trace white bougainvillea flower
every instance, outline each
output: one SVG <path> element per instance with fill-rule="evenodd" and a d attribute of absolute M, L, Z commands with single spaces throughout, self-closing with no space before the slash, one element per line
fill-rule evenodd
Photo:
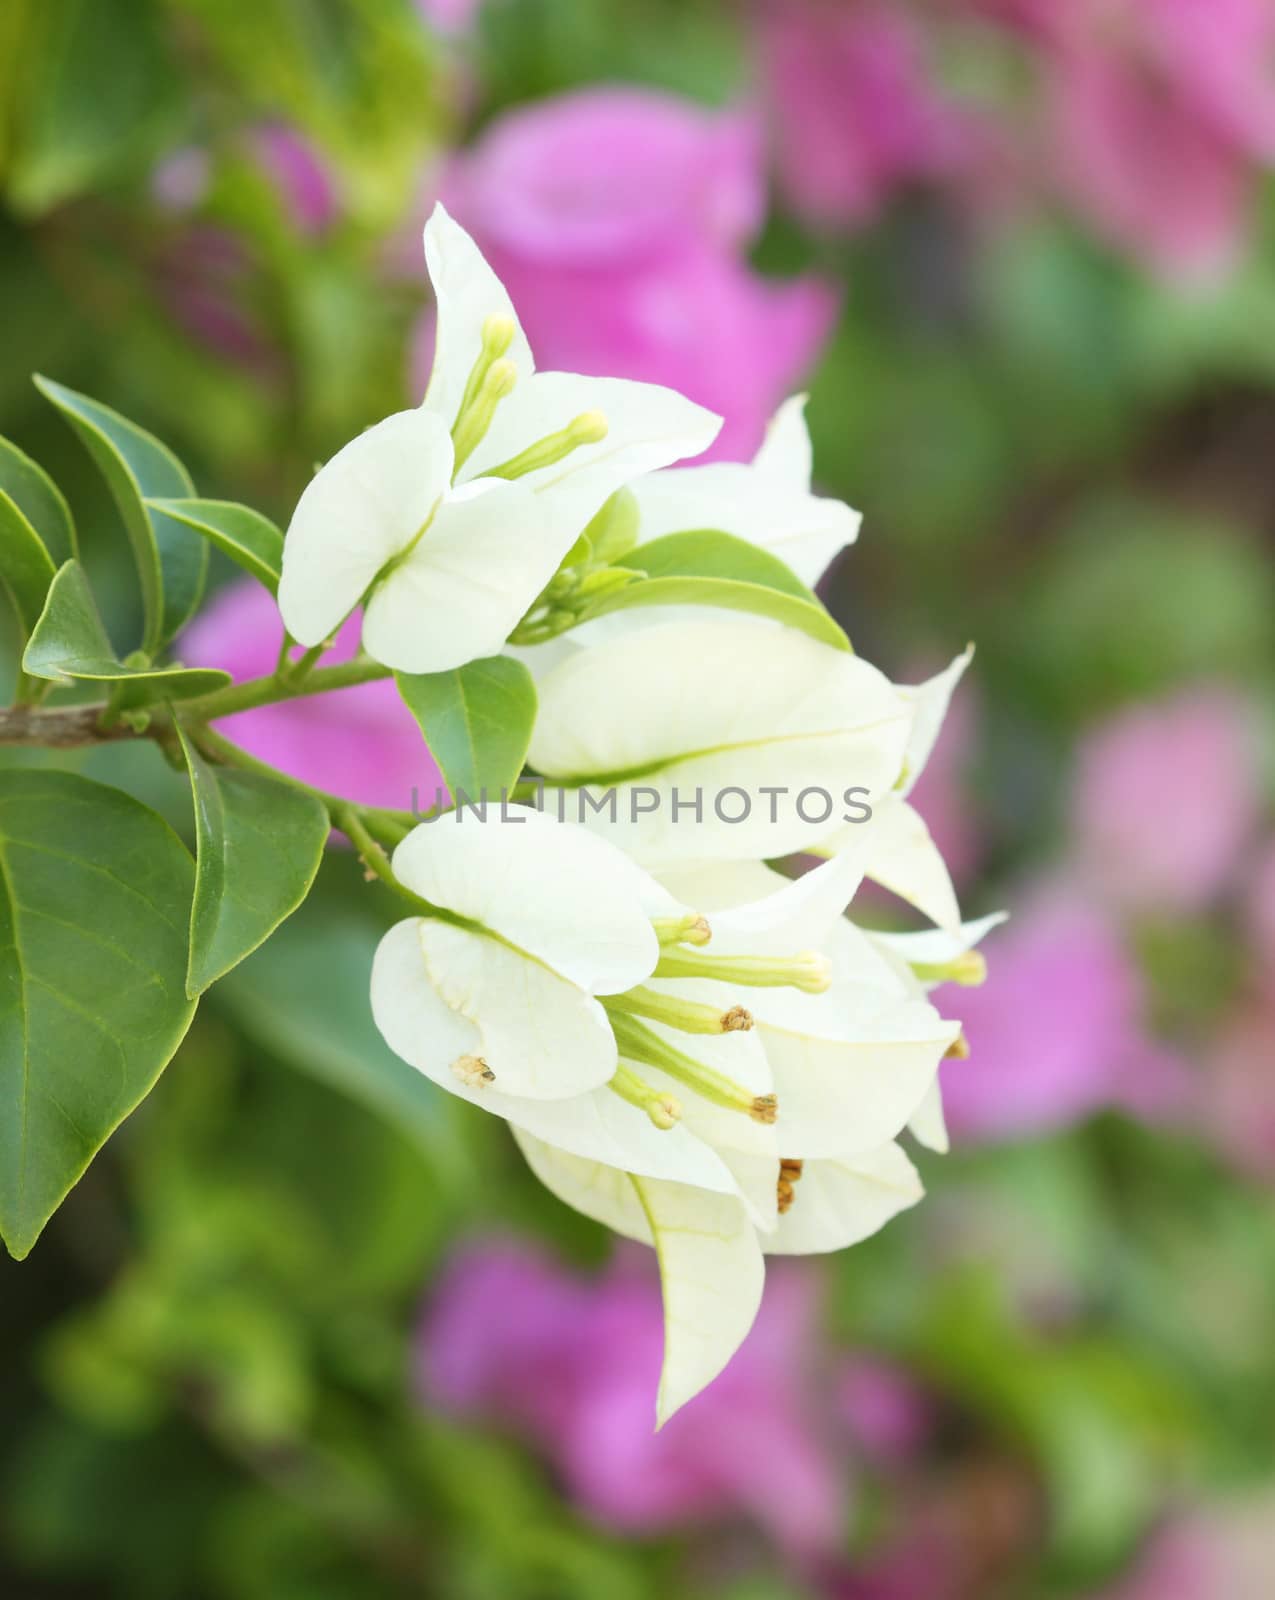
<path fill-rule="evenodd" d="M 426 258 L 438 303 L 437 351 L 423 406 L 389 417 L 344 447 L 316 475 L 297 503 L 285 544 L 279 603 L 288 632 L 303 645 L 318 645 L 366 598 L 363 647 L 386 665 L 413 673 L 447 670 L 498 651 L 599 507 L 630 479 L 707 449 L 721 420 L 671 390 L 651 384 L 537 372 L 507 294 L 468 235 L 438 206 L 425 229 Z"/>
<path fill-rule="evenodd" d="M 811 494 L 812 450 L 804 415 L 805 395 L 787 399 L 773 418 L 762 446 L 751 464 L 721 463 L 672 468 L 650 474 L 631 485 L 640 509 L 640 539 L 645 542 L 680 530 L 719 529 L 753 543 L 780 557 L 802 581 L 812 588 L 837 554 L 857 538 L 862 517 L 843 502 Z"/>
<path fill-rule="evenodd" d="M 674 894 L 704 908 L 713 929 L 712 958 L 725 963 L 742 950 L 814 949 L 828 961 L 827 988 L 809 993 L 793 986 L 756 989 L 732 975 L 725 984 L 703 976 L 670 978 L 667 958 L 647 986 L 716 1007 L 731 997 L 748 1009 L 767 1058 L 781 1112 L 779 1127 L 784 1156 L 807 1159 L 869 1153 L 893 1140 L 930 1096 L 941 1060 L 959 1039 L 959 1023 L 944 1020 L 927 1000 L 923 983 L 910 971 L 907 947 L 884 948 L 842 915 L 862 876 L 862 857 L 844 853 L 794 882 L 758 862 L 723 862 L 684 869 L 663 878 Z M 715 962 L 693 959 L 682 964 L 707 971 Z M 771 923 L 765 935 L 757 927 L 759 911 Z M 927 958 L 939 950 L 921 947 Z"/>
<path fill-rule="evenodd" d="M 938 926 L 954 931 L 960 927 L 960 910 L 948 868 L 920 813 L 909 802 L 909 797 L 924 770 L 937 739 L 953 693 L 974 654 L 971 645 L 938 675 L 917 686 L 895 686 L 913 714 L 898 783 L 874 802 L 871 824 L 845 827 L 814 847 L 820 855 L 861 848 L 867 834 L 870 852 L 865 875 L 913 905 Z"/>
<path fill-rule="evenodd" d="M 540 709 L 528 756 L 533 768 L 565 793 L 546 793 L 546 805 L 558 806 L 566 817 L 604 831 L 647 866 L 711 858 L 750 859 L 779 856 L 839 835 L 853 809 L 844 796 L 853 786 L 872 798 L 889 792 L 901 770 L 915 710 L 879 671 L 860 658 L 762 620 L 724 616 L 679 620 L 620 634 L 569 655 L 539 680 Z M 607 801 L 598 812 L 579 788 Z"/>
<path fill-rule="evenodd" d="M 641 878 L 623 857 L 583 830 L 561 826 L 528 808 L 511 806 L 481 822 L 471 816 L 456 824 L 419 825 L 396 849 L 391 866 L 398 881 L 438 913 L 404 920 L 388 932 L 378 952 L 373 977 L 373 1001 L 379 1025 L 411 1063 L 449 1089 L 474 1077 L 505 1092 L 536 1099 L 559 1099 L 606 1084 L 615 1071 L 615 1041 L 596 995 L 626 990 L 654 970 L 659 944 L 642 900 Z"/>
<path fill-rule="evenodd" d="M 927 1092 L 938 1059 L 957 1032 L 895 974 L 905 957 L 878 953 L 840 917 L 860 874 L 845 855 L 792 884 L 765 870 L 711 868 L 734 900 L 759 887 L 761 899 L 729 907 L 710 924 L 606 843 L 581 829 L 528 813 L 526 822 L 466 820 L 418 828 L 394 854 L 394 872 L 431 908 L 391 929 L 378 950 L 371 989 L 375 1019 L 393 1049 L 448 1090 L 508 1120 L 534 1171 L 568 1204 L 657 1249 L 664 1287 L 667 1343 L 656 1416 L 662 1422 L 720 1372 L 749 1329 L 761 1296 L 764 1254 L 830 1251 L 864 1238 L 922 1195 L 918 1175 L 892 1140 Z M 607 1048 L 592 1030 L 600 1013 L 611 1031 Z"/>

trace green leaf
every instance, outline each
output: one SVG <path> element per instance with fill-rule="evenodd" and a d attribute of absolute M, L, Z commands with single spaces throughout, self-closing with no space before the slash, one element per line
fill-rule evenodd
<path fill-rule="evenodd" d="M 76 532 L 69 508 L 60 490 L 40 466 L 10 441 L 0 437 L 0 489 L 17 507 L 40 539 L 56 567 L 77 555 Z"/>
<path fill-rule="evenodd" d="M 258 774 L 215 767 L 204 761 L 180 727 L 179 734 L 191 778 L 197 835 L 197 866 L 191 918 L 187 994 L 196 997 L 253 951 L 302 903 L 313 884 L 331 827 L 325 806 L 312 794 Z"/>
<path fill-rule="evenodd" d="M 195 611 L 202 596 L 208 560 L 207 544 L 181 522 L 145 505 L 146 498 L 191 497 L 194 487 L 182 463 L 164 444 L 111 409 L 39 375 L 34 380 L 41 393 L 57 407 L 84 444 L 107 481 L 131 541 L 141 583 L 145 624 L 144 649 L 153 656 L 172 639 Z"/>
<path fill-rule="evenodd" d="M 123 709 L 154 701 L 190 698 L 230 684 L 231 675 L 219 669 L 133 666 L 118 661 L 80 563 L 72 559 L 57 572 L 24 653 L 23 669 L 33 677 L 56 680 L 81 679 L 128 684 L 116 697 L 116 704 Z"/>
<path fill-rule="evenodd" d="M 459 792 L 476 799 L 484 792 L 493 797 L 514 786 L 525 760 L 537 708 L 535 684 L 527 667 L 512 658 L 497 656 L 471 662 L 454 671 L 432 674 L 394 674 L 401 694 L 416 720 L 454 800 Z"/>
<path fill-rule="evenodd" d="M 186 1032 L 195 1008 L 185 993 L 187 926 L 193 882 L 193 863 L 179 839 L 157 815 L 123 793 L 60 770 L 0 770 L 0 1236 L 16 1257 L 26 1256 L 46 1222 L 115 1128 L 149 1092 Z"/>
<path fill-rule="evenodd" d="M 814 593 L 798 578 L 781 558 L 751 542 L 719 530 L 692 530 L 668 535 L 628 550 L 624 566 L 643 570 L 649 578 L 691 577 L 720 579 L 760 585 L 816 605 L 820 604 Z"/>
<path fill-rule="evenodd" d="M 56 572 L 47 550 L 30 522 L 8 494 L 0 489 L 0 577 L 9 593 L 24 636 L 30 633 L 42 612 L 47 594 Z"/>
<path fill-rule="evenodd" d="M 164 514 L 193 529 L 256 578 L 275 595 L 280 579 L 284 536 L 274 523 L 251 508 L 231 502 L 199 499 L 148 499 L 145 504 L 152 511 Z"/>
<path fill-rule="evenodd" d="M 63 498 L 39 466 L 8 441 L 0 437 L 0 575 L 14 606 L 24 639 L 38 621 L 56 570 L 54 551 L 61 562 L 74 554 L 74 530 Z"/>
<path fill-rule="evenodd" d="M 779 558 L 749 542 L 719 531 L 705 530 L 672 534 L 631 550 L 625 558 L 626 568 L 641 568 L 646 574 L 644 581 L 634 581 L 605 593 L 580 613 L 579 622 L 635 606 L 699 605 L 753 613 L 802 630 L 821 642 L 846 651 L 851 647 L 845 634 L 816 597 Z"/>

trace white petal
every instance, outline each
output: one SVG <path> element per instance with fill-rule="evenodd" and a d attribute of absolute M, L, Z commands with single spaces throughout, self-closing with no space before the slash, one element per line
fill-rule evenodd
<path fill-rule="evenodd" d="M 621 379 L 593 378 L 561 373 L 542 373 L 519 385 L 498 406 L 490 429 L 462 470 L 461 478 L 474 478 L 514 457 L 547 436 L 559 432 L 583 413 L 601 411 L 607 419 L 608 432 L 599 442 L 578 447 L 558 463 L 532 471 L 519 479 L 545 498 L 555 527 L 576 537 L 614 491 L 639 476 L 707 449 L 720 429 L 721 419 L 669 388 Z"/>
<path fill-rule="evenodd" d="M 532 1098 L 558 1100 L 585 1093 L 608 1082 L 616 1067 L 616 1045 L 605 1011 L 589 994 L 545 965 L 488 936 L 440 921 L 422 920 L 419 935 L 430 983 L 448 1006 L 473 1021 L 481 1039 L 478 1053 L 496 1075 L 496 1085 L 505 1093 Z"/>
<path fill-rule="evenodd" d="M 908 1130 L 922 1145 L 940 1154 L 948 1154 L 950 1143 L 943 1107 L 940 1080 L 936 1077 L 930 1089 L 908 1122 Z"/>
<path fill-rule="evenodd" d="M 728 955 L 790 956 L 809 950 L 822 949 L 838 926 L 863 878 L 862 856 L 846 851 L 792 881 L 781 878 L 773 893 L 751 903 L 715 913 L 711 921 L 713 954 Z"/>
<path fill-rule="evenodd" d="M 618 843 L 648 863 L 782 855 L 830 836 L 846 825 L 845 789 L 854 785 L 879 794 L 896 779 L 910 719 L 892 686 L 868 663 L 795 632 L 732 619 L 649 628 L 608 641 L 565 661 L 543 679 L 530 762 L 552 780 L 610 775 L 618 791 L 615 818 L 574 814 L 592 827 L 609 828 Z M 746 821 L 720 821 L 717 801 L 725 815 L 751 808 Z M 690 811 L 697 787 L 702 791 L 702 823 Z M 674 814 L 674 789 L 687 803 Z M 727 789 L 744 789 L 744 797 L 724 795 Z"/>
<path fill-rule="evenodd" d="M 948 868 L 921 815 L 897 793 L 893 792 L 873 800 L 873 818 L 865 825 L 852 824 L 823 843 L 821 849 L 831 852 L 843 848 L 858 848 L 866 833 L 869 852 L 866 876 L 910 903 L 942 928 L 952 929 L 960 925 L 960 910 Z"/>
<path fill-rule="evenodd" d="M 462 1085 L 454 1065 L 463 1057 L 479 1057 L 495 1075 L 493 1087 L 482 1091 L 479 1103 L 489 1102 L 493 1089 L 504 1095 L 556 1100 L 577 1096 L 606 1083 L 616 1070 L 616 1044 L 604 1011 L 595 1000 L 542 965 L 485 936 L 435 920 L 413 919 L 394 926 L 382 940 L 373 963 L 371 994 L 374 1019 L 393 1050 L 440 1085 L 453 1091 Z"/>
<path fill-rule="evenodd" d="M 924 1190 L 915 1168 L 897 1144 L 890 1143 L 877 1150 L 850 1158 L 806 1161 L 801 1177 L 794 1183 L 794 1200 L 789 1210 L 779 1217 L 775 1231 L 762 1242 L 766 1253 L 795 1255 L 837 1251 L 859 1242 L 878 1231 L 898 1213 L 916 1204 L 923 1196 Z"/>
<path fill-rule="evenodd" d="M 714 1194 L 678 1183 L 636 1176 L 575 1158 L 523 1134 L 516 1134 L 530 1166 L 540 1180 L 567 1204 L 624 1235 L 655 1246 L 660 1266 L 665 1316 L 665 1352 L 657 1405 L 658 1427 L 722 1371 L 750 1330 L 759 1308 L 764 1280 L 764 1263 L 756 1231 L 741 1200 L 729 1194 Z"/>
<path fill-rule="evenodd" d="M 905 778 L 902 793 L 909 794 L 925 767 L 941 729 L 953 692 L 973 657 L 975 647 L 971 645 L 936 676 L 917 686 L 900 686 L 900 692 L 914 708 L 913 724 L 905 756 Z"/>
<path fill-rule="evenodd" d="M 665 1349 L 657 1405 L 657 1427 L 662 1425 L 724 1369 L 750 1330 L 759 1308 L 764 1280 L 764 1263 L 756 1232 L 740 1199 L 655 1180 L 632 1178 L 653 1236 L 660 1267 L 665 1316 Z"/>
<path fill-rule="evenodd" d="M 703 622 L 676 622 L 611 639 L 562 663 L 543 679 L 540 713 L 530 759 L 553 780 L 647 769 L 699 753 L 736 749 L 754 743 L 834 733 L 882 724 L 912 723 L 910 711 L 885 677 L 862 659 L 816 641 L 799 631 L 772 627 L 741 617 Z"/>
<path fill-rule="evenodd" d="M 787 398 L 777 410 L 768 425 L 764 439 L 755 456 L 753 465 L 773 481 L 796 493 L 809 493 L 813 474 L 813 452 L 805 412 L 808 396 L 803 393 Z"/>
<path fill-rule="evenodd" d="M 294 639 L 307 646 L 319 643 L 353 610 L 380 569 L 410 544 L 448 490 L 454 454 L 447 430 L 437 418 L 415 411 L 394 414 L 348 443 L 315 475 L 299 500 L 286 535 L 278 600 L 285 625 Z"/>
<path fill-rule="evenodd" d="M 571 1154 L 515 1127 L 514 1135 L 532 1172 L 545 1187 L 566 1205 L 619 1234 L 648 1245 L 654 1242 L 647 1216 L 628 1172 L 608 1165 Z"/>
<path fill-rule="evenodd" d="M 488 808 L 484 819 L 469 809 L 417 827 L 395 850 L 392 863 L 395 876 L 408 888 L 432 904 L 478 922 L 592 994 L 621 992 L 643 981 L 658 960 L 658 943 L 645 908 L 647 878 L 630 860 L 585 829 L 560 823 L 528 806 Z M 649 892 L 664 898 L 657 884 Z"/>
<path fill-rule="evenodd" d="M 784 991 L 747 991 L 745 996 L 770 1061 L 779 1108 L 778 1139 L 784 1156 L 817 1157 L 872 1149 L 897 1135 L 920 1105 L 936 1076 L 938 1065 L 959 1030 L 923 1002 L 883 999 L 879 990 L 844 988 L 813 997 Z"/>
<path fill-rule="evenodd" d="M 744 906 L 772 895 L 787 886 L 792 880 L 759 860 L 724 860 L 679 863 L 659 872 L 659 880 L 677 900 L 696 911 L 705 913 Z"/>
<path fill-rule="evenodd" d="M 915 963 L 938 965 L 952 961 L 980 944 L 987 934 L 1008 920 L 1008 912 L 998 912 L 949 928 L 937 928 L 905 934 L 871 933 L 872 941 L 910 964 Z"/>
<path fill-rule="evenodd" d="M 607 1087 L 564 1101 L 532 1101 L 480 1092 L 467 1097 L 507 1118 L 514 1128 L 575 1157 L 639 1175 L 670 1180 L 714 1193 L 735 1194 L 737 1182 L 722 1158 L 681 1124 L 669 1129 L 657 1129 L 644 1112 L 625 1101 Z"/>
<path fill-rule="evenodd" d="M 448 1091 L 573 1155 L 644 1175 L 668 1178 L 719 1192 L 735 1193 L 736 1181 L 720 1157 L 681 1126 L 657 1130 L 647 1116 L 605 1087 L 564 1100 L 533 1100 L 502 1091 L 498 1086 L 474 1087 L 453 1073 L 451 1063 L 461 1056 L 481 1054 L 482 1039 L 475 1025 L 448 1009 L 426 978 L 420 941 L 421 919 L 410 919 L 391 928 L 378 947 L 372 971 L 372 1008 L 376 1024 L 393 1050 Z"/>
<path fill-rule="evenodd" d="M 363 627 L 363 647 L 376 659 L 398 670 L 420 674 L 446 671 L 500 652 L 512 631 L 557 568 L 569 543 L 552 529 L 544 507 L 523 484 L 486 480 L 468 485 L 446 498 L 413 552 L 379 584 L 369 600 Z"/>
<path fill-rule="evenodd" d="M 459 1092 L 460 1084 L 452 1070 L 452 1063 L 464 1056 L 481 1055 L 481 1037 L 473 1023 L 447 1006 L 430 983 L 420 940 L 421 918 L 410 918 L 396 923 L 382 938 L 375 953 L 371 976 L 371 1007 L 375 1023 L 388 1044 L 402 1058 L 448 1091 Z"/>
<path fill-rule="evenodd" d="M 518 368 L 519 382 L 525 382 L 534 370 L 533 358 L 508 293 L 486 262 L 470 235 L 438 204 L 426 226 L 424 236 L 425 257 L 437 304 L 436 353 L 423 409 L 440 417 L 449 431 L 452 426 L 469 376 L 481 352 L 483 322 L 490 316 L 510 317 L 515 327 L 514 339 L 505 356 Z"/>
<path fill-rule="evenodd" d="M 641 541 L 645 543 L 674 532 L 703 529 L 721 530 L 758 546 L 782 559 L 803 582 L 812 588 L 837 554 L 858 537 L 861 515 L 842 502 L 794 490 L 751 465 L 716 463 L 656 473 L 631 485 L 639 504 Z"/>

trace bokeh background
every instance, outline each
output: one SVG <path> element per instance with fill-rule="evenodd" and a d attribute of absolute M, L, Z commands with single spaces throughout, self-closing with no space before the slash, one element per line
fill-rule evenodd
<path fill-rule="evenodd" d="M 991 982 L 958 997 L 973 1057 L 944 1065 L 954 1153 L 921 1159 L 929 1200 L 844 1257 L 779 1265 L 757 1329 L 730 1371 L 656 1438 L 649 1431 L 660 1325 L 653 1265 L 559 1205 L 530 1179 L 505 1132 L 387 1057 L 366 1013 L 366 968 L 384 911 L 338 851 L 306 908 L 212 997 L 155 1093 L 109 1144 L 25 1264 L 0 1263 L 0 1590 L 18 1600 L 373 1600 L 420 1595 L 456 1600 L 995 1600 L 1259 1600 L 1275 1592 L 1275 214 L 1275 6 L 1268 0 L 145 0 L 5 0 L 0 7 L 0 426 L 65 485 L 120 645 L 131 643 L 135 599 L 123 535 L 86 457 L 28 382 L 36 369 L 111 403 L 173 444 L 205 494 L 250 501 L 283 522 L 316 460 L 419 393 L 433 335 L 418 230 L 440 194 L 506 277 L 542 364 L 664 380 L 726 414 L 719 455 L 747 459 L 781 396 L 808 387 L 818 483 L 865 512 L 864 534 L 823 585 L 859 648 L 897 677 L 920 679 L 974 638 L 979 652 L 919 797 L 974 915 L 1007 904 L 1014 920 L 988 943 Z M 433 774 L 381 684 L 240 727 L 259 752 L 400 806 Z M 217 568 L 224 591 L 183 648 L 187 659 L 270 667 L 278 623 Z M 151 748 L 97 751 L 84 764 L 185 821 L 182 791 Z"/>

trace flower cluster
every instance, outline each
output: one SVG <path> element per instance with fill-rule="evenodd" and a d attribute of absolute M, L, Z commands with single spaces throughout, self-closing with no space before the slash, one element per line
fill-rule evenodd
<path fill-rule="evenodd" d="M 936 1069 L 964 1049 L 959 1023 L 942 1019 L 927 995 L 937 983 L 982 981 L 977 944 L 996 917 L 963 926 L 943 861 L 907 797 L 923 769 L 969 652 L 922 686 L 901 689 L 856 655 L 806 586 L 856 533 L 857 515 L 812 493 L 809 445 L 799 401 L 784 406 L 752 465 L 674 466 L 711 445 L 719 420 L 667 388 L 538 371 L 509 298 L 467 234 L 439 208 L 426 229 L 426 253 L 438 301 L 438 352 L 423 405 L 373 426 L 321 469 L 299 500 L 284 550 L 278 602 L 291 637 L 315 650 L 361 606 L 363 652 L 395 671 L 412 706 L 501 653 L 536 705 L 525 748 L 541 803 L 461 804 L 400 838 L 390 859 L 352 823 L 356 843 L 411 911 L 383 937 L 372 972 L 372 1013 L 394 1051 L 446 1090 L 507 1119 L 534 1173 L 569 1205 L 658 1251 L 667 1324 L 657 1417 L 662 1422 L 719 1374 L 749 1330 L 761 1301 L 764 1255 L 834 1251 L 862 1239 L 922 1196 L 920 1180 L 896 1138 L 906 1129 L 934 1149 L 946 1145 Z M 926 933 L 888 934 L 859 929 L 844 914 L 866 874 L 914 904 L 936 925 Z M 601 783 L 626 803 L 568 822 L 550 801 Z M 730 820 L 684 797 L 711 791 L 769 798 Z M 802 803 L 806 795 L 859 795 L 856 820 Z M 765 864 L 800 852 L 822 859 L 795 879 Z M 474 747 L 473 705 L 459 704 Z M 508 709 L 487 709 L 504 734 Z"/>

